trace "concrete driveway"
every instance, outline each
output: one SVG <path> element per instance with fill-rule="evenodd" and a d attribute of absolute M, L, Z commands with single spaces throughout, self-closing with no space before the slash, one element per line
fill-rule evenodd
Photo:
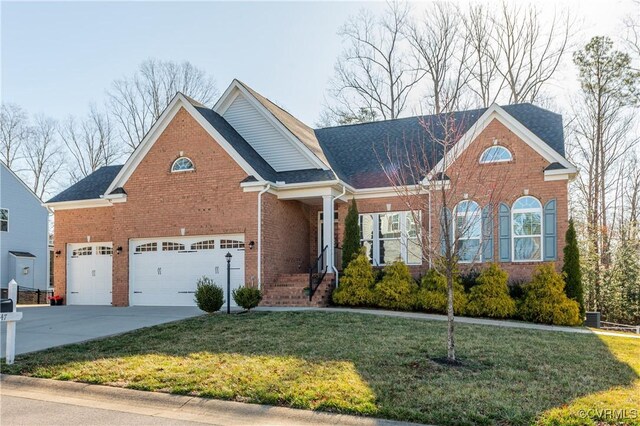
<path fill-rule="evenodd" d="M 98 306 L 27 306 L 18 308 L 23 314 L 23 319 L 17 322 L 16 331 L 16 354 L 41 350 L 53 347 L 117 334 L 141 328 L 202 315 L 202 311 L 195 307 L 148 307 L 144 306 L 124 307 Z M 4 351 L 6 326 L 3 322 L 0 337 L 0 346 L 4 358 Z"/>

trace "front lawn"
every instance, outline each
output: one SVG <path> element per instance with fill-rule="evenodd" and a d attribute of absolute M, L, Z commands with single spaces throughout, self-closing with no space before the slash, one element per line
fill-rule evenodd
<path fill-rule="evenodd" d="M 445 342 L 446 322 L 382 317 L 351 313 L 298 312 L 256 313 L 205 316 L 141 330 L 110 338 L 19 356 L 13 366 L 2 365 L 3 372 L 124 387 L 302 408 L 342 412 L 437 424 L 529 424 L 535 421 L 556 424 L 593 424 L 592 419 L 615 421 L 604 409 L 619 409 L 626 417 L 625 423 L 640 424 L 636 410 L 640 405 L 640 339 L 456 324 L 457 352 L 462 361 L 462 366 L 446 366 L 439 361 L 446 356 Z"/>

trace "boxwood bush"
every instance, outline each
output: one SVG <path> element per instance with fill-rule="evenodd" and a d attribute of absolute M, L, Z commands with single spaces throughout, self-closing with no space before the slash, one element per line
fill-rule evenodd
<path fill-rule="evenodd" d="M 476 279 L 477 284 L 470 289 L 466 311 L 469 315 L 476 316 L 484 316 L 494 318 L 507 318 L 513 316 L 516 311 L 516 302 L 509 296 L 508 279 L 508 274 L 494 263 L 482 271 Z"/>
<path fill-rule="evenodd" d="M 366 254 L 365 248 L 361 248 L 358 255 L 349 263 L 340 280 L 339 285 L 334 291 L 332 295 L 332 299 L 335 304 L 351 306 L 370 306 L 374 304 L 374 298 L 373 289 L 376 281 L 373 268 Z"/>
<path fill-rule="evenodd" d="M 375 287 L 374 292 L 374 296 L 377 306 L 388 309 L 407 310 L 411 310 L 415 308 L 416 304 L 416 295 L 418 287 L 413 278 L 407 265 L 400 261 L 396 261 L 384 268 L 384 275 L 381 281 Z"/>
<path fill-rule="evenodd" d="M 417 297 L 418 308 L 427 312 L 443 313 L 447 313 L 448 294 L 446 277 L 435 269 L 430 269 L 422 279 Z M 459 277 L 454 277 L 454 313 L 457 315 L 464 313 L 467 302 L 467 298 L 462 285 L 459 281 Z"/>
<path fill-rule="evenodd" d="M 233 299 L 237 305 L 248 311 L 253 308 L 257 307 L 262 299 L 262 294 L 260 290 L 256 288 L 252 287 L 245 287 L 247 286 L 233 290 L 232 293 Z"/>
<path fill-rule="evenodd" d="M 544 264 L 539 267 L 533 277 L 532 281 L 524 287 L 525 295 L 519 306 L 519 314 L 523 320 L 548 324 L 563 325 L 577 325 L 581 324 L 580 317 L 580 310 L 578 302 L 572 300 L 567 297 L 564 291 L 565 284 L 563 278 L 555 269 L 553 264 Z"/>
<path fill-rule="evenodd" d="M 198 308 L 208 313 L 213 313 L 219 310 L 224 303 L 224 293 L 222 288 L 218 287 L 211 278 L 204 276 L 197 281 L 197 288 L 195 294 L 195 300 Z"/>

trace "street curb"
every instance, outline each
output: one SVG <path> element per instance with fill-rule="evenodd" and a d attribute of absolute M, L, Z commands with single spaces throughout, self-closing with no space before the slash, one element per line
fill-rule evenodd
<path fill-rule="evenodd" d="M 40 399 L 46 395 L 55 400 L 84 400 L 85 406 L 98 406 L 102 408 L 128 412 L 136 412 L 163 417 L 197 421 L 208 423 L 230 425 L 250 425 L 255 426 L 261 424 L 300 425 L 389 426 L 406 426 L 418 424 L 365 417 L 245 403 L 155 392 L 150 392 L 91 384 L 0 374 L 0 394 L 22 397 L 17 395 L 23 393 L 32 399 Z"/>

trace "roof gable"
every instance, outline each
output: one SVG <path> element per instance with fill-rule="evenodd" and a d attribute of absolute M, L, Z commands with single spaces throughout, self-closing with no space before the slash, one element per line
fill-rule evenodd
<path fill-rule="evenodd" d="M 214 107 L 214 111 L 218 113 L 237 130 L 240 135 L 278 172 L 316 168 L 329 169 L 328 163 L 315 137 L 313 130 L 273 103 L 237 80 L 234 80 Z"/>
<path fill-rule="evenodd" d="M 17 183 L 23 187 L 25 191 L 29 193 L 36 199 L 38 203 L 42 203 L 40 198 L 20 177 L 2 162 L 0 160 L 0 166 L 5 172 L 7 174 Z"/>

